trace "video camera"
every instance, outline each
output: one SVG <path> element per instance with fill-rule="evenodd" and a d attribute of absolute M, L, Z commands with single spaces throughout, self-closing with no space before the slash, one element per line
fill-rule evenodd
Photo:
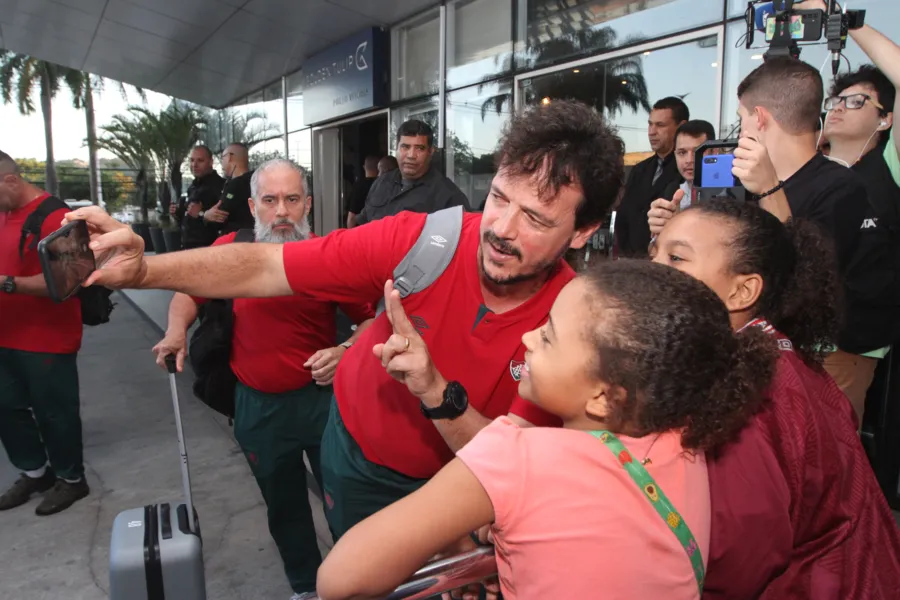
<path fill-rule="evenodd" d="M 754 40 L 754 35 L 757 30 L 765 34 L 765 39 L 769 46 L 764 58 L 775 56 L 790 56 L 798 59 L 801 51 L 798 42 L 817 43 L 824 37 L 828 48 L 832 53 L 832 70 L 835 77 L 839 69 L 841 53 L 846 46 L 848 30 L 862 28 L 865 22 L 865 10 L 842 10 L 836 0 L 826 0 L 828 11 L 795 9 L 794 5 L 800 3 L 795 0 L 751 0 L 744 16 L 747 24 L 746 41 L 746 48 L 750 49 Z"/>

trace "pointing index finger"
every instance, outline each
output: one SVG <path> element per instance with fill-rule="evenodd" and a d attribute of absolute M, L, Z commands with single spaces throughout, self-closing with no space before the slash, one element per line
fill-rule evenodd
<path fill-rule="evenodd" d="M 394 289 L 392 280 L 388 280 L 385 286 L 385 311 L 395 333 L 409 338 L 418 334 L 409 320 L 403 308 L 399 291 Z"/>

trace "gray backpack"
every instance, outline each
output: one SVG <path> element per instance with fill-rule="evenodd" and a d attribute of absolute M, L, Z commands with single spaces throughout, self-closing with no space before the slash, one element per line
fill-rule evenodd
<path fill-rule="evenodd" d="M 416 242 L 393 272 L 394 287 L 399 291 L 402 298 L 423 290 L 433 283 L 445 270 L 451 261 L 457 248 L 461 234 L 464 211 L 462 206 L 455 206 L 428 215 L 423 229 Z M 385 310 L 383 297 L 378 304 L 376 314 L 380 314 Z"/>

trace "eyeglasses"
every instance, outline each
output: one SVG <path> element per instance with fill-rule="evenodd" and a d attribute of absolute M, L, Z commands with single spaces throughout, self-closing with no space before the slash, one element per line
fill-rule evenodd
<path fill-rule="evenodd" d="M 857 110 L 862 108 L 867 101 L 879 110 L 884 110 L 883 106 L 868 95 L 859 93 L 843 96 L 836 96 L 830 97 L 825 100 L 824 107 L 827 112 L 835 109 L 843 102 L 847 110 Z"/>

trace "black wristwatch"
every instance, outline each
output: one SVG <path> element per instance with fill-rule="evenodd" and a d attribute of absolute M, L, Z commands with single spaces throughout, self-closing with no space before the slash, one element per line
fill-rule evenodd
<path fill-rule="evenodd" d="M 7 294 L 12 294 L 16 292 L 16 287 L 15 278 L 12 276 L 7 276 L 3 282 L 0 286 L 0 291 Z"/>
<path fill-rule="evenodd" d="M 437 420 L 442 419 L 453 420 L 465 413 L 468 407 L 468 398 L 466 390 L 459 382 L 449 382 L 443 393 L 443 400 L 440 406 L 433 408 L 429 408 L 423 402 L 420 407 L 422 412 L 425 417 L 432 420 Z"/>

